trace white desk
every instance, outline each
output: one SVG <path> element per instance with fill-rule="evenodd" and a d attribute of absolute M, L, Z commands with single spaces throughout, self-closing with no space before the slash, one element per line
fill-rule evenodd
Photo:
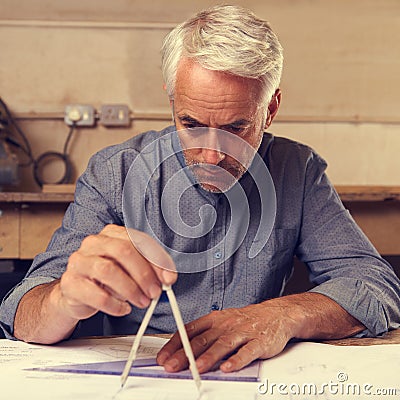
<path fill-rule="evenodd" d="M 400 344 L 393 344 L 369 346 L 336 346 L 306 342 L 290 345 L 281 355 L 263 362 L 259 382 L 237 382 L 203 381 L 205 393 L 201 400 L 294 399 L 298 400 L 329 399 L 396 399 L 400 397 Z M 120 376 L 77 374 L 26 370 L 32 368 L 67 364 L 122 360 L 127 358 L 133 337 L 115 337 L 84 339 L 66 342 L 55 346 L 42 346 L 4 340 L 0 340 L 0 385 L 1 399 L 20 400 L 92 400 L 122 400 L 126 399 L 155 400 L 193 400 L 198 398 L 194 383 L 191 380 L 129 377 L 125 389 L 117 394 L 120 384 Z M 146 346 L 147 356 L 158 349 L 162 344 L 162 338 L 147 338 Z M 355 396 L 353 390 L 359 390 L 361 394 Z M 377 396 L 385 390 L 386 396 Z"/>

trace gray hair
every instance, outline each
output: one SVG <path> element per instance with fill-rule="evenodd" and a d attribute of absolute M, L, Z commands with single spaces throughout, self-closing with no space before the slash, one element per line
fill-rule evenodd
<path fill-rule="evenodd" d="M 283 64 L 283 49 L 277 37 L 270 27 L 269 23 L 257 17 L 250 11 L 239 6 L 225 5 L 219 5 L 205 10 L 174 28 L 165 38 L 161 49 L 162 57 L 162 71 L 167 91 L 169 97 L 173 100 L 178 64 L 182 57 L 193 59 L 206 69 L 225 72 L 245 78 L 259 79 L 264 87 L 266 97 L 269 102 L 280 83 Z"/>

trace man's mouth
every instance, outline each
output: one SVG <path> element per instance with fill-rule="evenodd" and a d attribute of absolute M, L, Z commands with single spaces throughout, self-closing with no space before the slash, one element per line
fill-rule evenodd
<path fill-rule="evenodd" d="M 207 164 L 198 163 L 191 166 L 192 171 L 198 182 L 203 186 L 211 185 L 217 188 L 221 191 L 225 191 L 234 184 L 239 179 L 241 175 L 239 170 L 233 167 L 225 168 L 218 166 Z"/>

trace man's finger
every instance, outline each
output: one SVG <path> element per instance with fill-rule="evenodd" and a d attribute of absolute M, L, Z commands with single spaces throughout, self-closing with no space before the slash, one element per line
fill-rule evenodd
<path fill-rule="evenodd" d="M 187 368 L 188 362 L 184 349 L 181 347 L 170 356 L 167 350 L 165 353 L 159 353 L 157 360 L 161 366 L 162 364 L 168 372 L 175 372 Z M 211 329 L 193 338 L 190 343 L 195 358 L 199 357 L 202 354 L 215 343 L 221 333 Z"/>
<path fill-rule="evenodd" d="M 134 246 L 141 255 L 145 259 L 152 265 L 157 275 L 161 282 L 167 285 L 172 285 L 177 279 L 176 267 L 172 258 L 164 248 L 157 241 L 147 234 L 143 232 L 130 228 L 126 230 Z"/>
<path fill-rule="evenodd" d="M 159 365 L 163 365 L 177 352 L 182 349 L 182 345 L 179 333 L 177 331 L 172 337 L 162 348 L 159 352 L 157 356 L 157 361 Z M 213 320 L 210 315 L 206 315 L 197 320 L 187 324 L 185 326 L 189 339 L 193 338 L 212 327 Z"/>
<path fill-rule="evenodd" d="M 206 372 L 212 369 L 219 361 L 223 359 L 230 354 L 235 351 L 246 342 L 248 338 L 238 332 L 232 332 L 225 334 L 220 335 L 216 341 L 196 360 L 196 364 L 198 368 L 200 373 Z"/>
<path fill-rule="evenodd" d="M 69 279 L 65 274 L 61 280 L 61 290 L 66 300 L 66 305 L 69 309 L 70 315 L 79 319 L 86 318 L 91 315 L 78 315 L 84 310 L 87 314 L 91 308 L 92 309 L 91 314 L 92 314 L 97 310 L 115 316 L 122 316 L 128 314 L 131 310 L 131 308 L 127 302 L 118 299 L 111 295 L 110 292 L 101 287 L 93 281 L 89 280 L 77 279 L 72 278 L 69 283 L 64 282 Z M 71 287 L 73 287 L 73 292 L 71 292 Z M 80 296 L 76 296 L 78 292 Z"/>
<path fill-rule="evenodd" d="M 104 227 L 100 233 L 100 234 L 105 235 L 116 238 L 123 239 L 128 239 L 127 229 L 123 226 L 121 226 L 113 224 L 109 224 Z"/>
<path fill-rule="evenodd" d="M 177 279 L 176 267 L 174 262 L 171 257 L 163 247 L 154 239 L 150 235 L 132 228 L 128 228 L 111 224 L 106 226 L 100 233 L 100 235 L 116 239 L 121 239 L 130 243 L 138 254 L 151 265 L 159 281 L 167 285 L 171 285 L 175 283 Z"/>
<path fill-rule="evenodd" d="M 124 270 L 137 284 L 149 299 L 156 298 L 161 292 L 161 282 L 154 269 L 146 259 L 139 253 L 128 239 L 124 240 L 110 236 L 101 234 L 86 237 L 83 241 L 79 253 L 87 257 L 92 256 L 101 257 L 112 260 L 119 268 Z"/>
<path fill-rule="evenodd" d="M 140 308 L 147 307 L 150 302 L 150 298 L 145 295 L 137 283 L 127 274 L 126 270 L 122 268 L 111 259 L 103 257 L 93 256 L 83 256 L 78 253 L 76 253 L 69 258 L 68 271 L 76 275 L 80 275 L 95 282 L 100 286 L 109 291 L 111 295 L 120 300 L 127 301 Z M 87 268 L 81 268 L 80 265 L 85 265 Z"/>
<path fill-rule="evenodd" d="M 237 371 L 243 368 L 249 364 L 253 361 L 261 357 L 263 350 L 259 340 L 255 339 L 250 341 L 241 347 L 235 354 L 230 357 L 226 361 L 221 364 L 220 369 L 224 372 L 232 372 Z"/>

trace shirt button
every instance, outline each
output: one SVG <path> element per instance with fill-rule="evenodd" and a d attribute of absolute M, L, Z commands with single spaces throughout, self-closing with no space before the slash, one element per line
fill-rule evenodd
<path fill-rule="evenodd" d="M 222 255 L 223 254 L 219 251 L 218 251 L 214 253 L 214 258 L 217 259 L 221 259 Z"/>
<path fill-rule="evenodd" d="M 215 311 L 219 310 L 219 306 L 217 304 L 213 304 L 211 307 L 211 311 Z"/>

